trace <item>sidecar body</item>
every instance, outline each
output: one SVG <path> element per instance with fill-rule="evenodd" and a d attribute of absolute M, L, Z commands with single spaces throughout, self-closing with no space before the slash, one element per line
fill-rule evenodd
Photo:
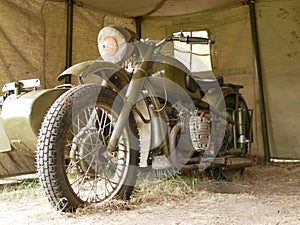
<path fill-rule="evenodd" d="M 10 83 L 5 85 L 2 90 L 6 95 L 1 96 L 0 105 L 0 178 L 35 172 L 35 159 L 37 138 L 41 124 L 46 113 L 49 108 L 58 97 L 68 89 L 64 87 L 57 87 L 52 89 L 36 90 L 40 83 L 38 79 L 31 79 Z"/>

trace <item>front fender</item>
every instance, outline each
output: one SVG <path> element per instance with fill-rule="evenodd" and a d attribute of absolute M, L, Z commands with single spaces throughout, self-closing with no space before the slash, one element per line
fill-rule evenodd
<path fill-rule="evenodd" d="M 57 79 L 61 80 L 70 75 L 77 76 L 80 83 L 96 83 L 101 82 L 104 80 L 106 81 L 106 85 L 109 86 L 115 90 L 118 91 L 122 90 L 125 86 L 127 86 L 131 78 L 131 74 L 124 69 L 120 65 L 105 61 L 101 60 L 92 60 L 90 61 L 82 62 L 72 66 L 60 74 Z M 95 79 L 94 80 L 95 76 L 102 79 Z"/>
<path fill-rule="evenodd" d="M 61 73 L 57 78 L 58 82 L 59 81 L 63 80 L 66 76 L 70 76 L 70 75 L 78 77 L 93 63 L 97 60 L 92 60 L 90 61 L 82 62 L 74 65 L 70 67 Z"/>

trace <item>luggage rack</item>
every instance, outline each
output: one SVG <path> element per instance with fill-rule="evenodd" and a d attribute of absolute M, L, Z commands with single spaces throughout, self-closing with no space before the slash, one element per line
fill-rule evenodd
<path fill-rule="evenodd" d="M 2 89 L 2 92 L 7 93 L 11 92 L 15 92 L 15 94 L 19 94 L 21 90 L 32 88 L 33 90 L 37 90 L 37 87 L 40 87 L 41 83 L 39 79 L 29 79 L 25 80 L 21 80 L 5 84 Z"/>

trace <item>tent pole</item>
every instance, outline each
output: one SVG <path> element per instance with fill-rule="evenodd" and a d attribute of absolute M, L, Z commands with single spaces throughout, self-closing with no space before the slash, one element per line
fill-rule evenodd
<path fill-rule="evenodd" d="M 73 0 L 68 0 L 67 11 L 67 29 L 66 48 L 66 68 L 69 68 L 72 64 L 72 41 L 73 23 Z M 70 75 L 65 78 L 65 83 L 67 84 L 71 83 L 71 75 Z"/>
<path fill-rule="evenodd" d="M 265 161 L 268 162 L 270 161 L 270 152 L 269 143 L 266 114 L 263 83 L 262 74 L 262 68 L 261 64 L 259 47 L 258 36 L 257 25 L 255 7 L 255 0 L 250 0 L 249 2 L 250 16 L 251 25 L 252 37 L 254 56 L 254 61 L 256 77 L 258 84 L 259 98 L 259 102 L 261 118 L 261 123 L 263 139 Z"/>
<path fill-rule="evenodd" d="M 143 38 L 142 37 L 142 31 L 141 24 L 143 17 L 141 16 L 137 17 L 134 18 L 136 25 L 136 32 L 138 36 L 139 39 Z"/>

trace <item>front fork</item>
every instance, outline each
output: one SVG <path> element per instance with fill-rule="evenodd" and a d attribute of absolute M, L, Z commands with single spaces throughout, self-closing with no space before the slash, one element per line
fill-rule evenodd
<path fill-rule="evenodd" d="M 141 74 L 146 72 L 140 68 L 137 68 L 137 72 L 134 74 L 126 92 L 126 93 L 123 106 L 120 113 L 114 126 L 114 128 L 109 141 L 107 145 L 107 151 L 113 153 L 117 147 L 118 141 L 129 118 L 131 110 L 136 103 L 144 85 L 146 74 L 145 75 Z"/>
<path fill-rule="evenodd" d="M 109 141 L 107 145 L 107 151 L 113 153 L 117 147 L 118 141 L 129 118 L 131 110 L 136 103 L 141 93 L 147 77 L 147 73 L 149 69 L 151 66 L 151 61 L 149 60 L 151 57 L 152 52 L 150 48 L 146 54 L 142 63 L 136 66 L 135 71 L 133 74 L 127 90 L 126 93 L 124 100 L 123 106 L 120 113 L 114 126 L 114 128 Z"/>

